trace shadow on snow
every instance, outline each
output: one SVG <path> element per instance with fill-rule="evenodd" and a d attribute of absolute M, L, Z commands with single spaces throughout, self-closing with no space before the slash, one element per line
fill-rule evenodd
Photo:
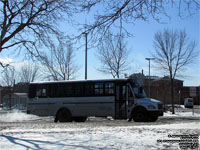
<path fill-rule="evenodd" d="M 46 149 L 57 148 L 62 149 L 62 148 L 66 149 L 67 147 L 70 148 L 77 148 L 94 150 L 99 149 L 103 149 L 107 147 L 100 147 L 90 146 L 89 144 L 91 141 L 91 139 L 87 140 L 88 141 L 83 140 L 81 141 L 74 139 L 68 139 L 56 141 L 53 142 L 49 141 L 45 141 L 41 139 L 42 140 L 25 139 L 15 137 L 6 135 L 0 135 L 1 138 L 5 138 L 6 139 L 14 145 L 13 147 L 18 146 L 20 146 L 26 149 L 32 149 L 30 150 L 41 149 Z M 71 142 L 76 143 L 78 144 L 67 144 L 67 142 Z M 85 145 L 86 144 L 88 145 Z"/>

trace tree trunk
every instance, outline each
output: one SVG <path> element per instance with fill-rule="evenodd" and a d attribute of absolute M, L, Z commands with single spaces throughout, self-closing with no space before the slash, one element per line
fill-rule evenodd
<path fill-rule="evenodd" d="M 172 114 L 175 114 L 174 105 L 174 86 L 173 82 L 174 84 L 174 79 L 171 77 L 170 81 L 171 79 L 171 96 L 172 110 Z"/>
<path fill-rule="evenodd" d="M 9 89 L 8 87 L 9 91 L 8 97 L 9 101 L 9 110 L 11 110 L 12 106 L 11 93 L 11 87 L 9 85 Z"/>

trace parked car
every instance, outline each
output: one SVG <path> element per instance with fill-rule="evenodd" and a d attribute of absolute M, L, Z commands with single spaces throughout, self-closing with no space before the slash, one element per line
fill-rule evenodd
<path fill-rule="evenodd" d="M 185 98 L 184 100 L 184 104 L 185 108 L 193 108 L 194 103 L 193 98 Z"/>

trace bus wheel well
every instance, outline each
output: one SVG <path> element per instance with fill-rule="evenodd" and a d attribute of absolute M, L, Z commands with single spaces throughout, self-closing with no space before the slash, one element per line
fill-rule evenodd
<path fill-rule="evenodd" d="M 132 114 L 133 113 L 136 111 L 140 110 L 147 111 L 145 107 L 141 106 L 137 106 L 132 110 Z"/>
<path fill-rule="evenodd" d="M 68 111 L 70 110 L 65 107 L 63 107 L 59 109 L 56 114 L 55 121 L 55 122 L 59 121 L 60 122 L 71 122 L 72 120 L 72 116 L 70 111 Z"/>
<path fill-rule="evenodd" d="M 138 106 L 136 107 L 132 110 L 131 117 L 135 122 L 146 122 L 148 117 L 147 118 L 147 114 L 148 116 L 146 108 L 142 106 Z"/>

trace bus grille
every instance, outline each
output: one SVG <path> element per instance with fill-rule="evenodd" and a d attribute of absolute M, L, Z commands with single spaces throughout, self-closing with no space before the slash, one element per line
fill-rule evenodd
<path fill-rule="evenodd" d="M 162 104 L 158 104 L 158 109 L 163 109 L 163 105 Z"/>

